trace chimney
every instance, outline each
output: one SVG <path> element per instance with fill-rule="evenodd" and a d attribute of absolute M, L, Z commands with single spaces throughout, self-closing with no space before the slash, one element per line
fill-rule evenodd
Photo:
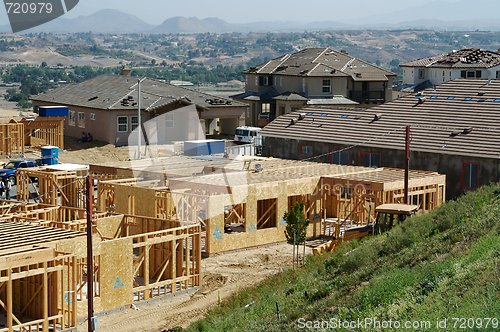
<path fill-rule="evenodd" d="M 342 55 L 343 54 L 347 54 L 346 55 L 349 53 L 345 50 L 341 50 Z"/>
<path fill-rule="evenodd" d="M 121 74 L 119 75 L 124 76 L 129 76 L 131 72 L 131 69 L 129 67 L 125 66 L 124 65 L 121 69 Z"/>

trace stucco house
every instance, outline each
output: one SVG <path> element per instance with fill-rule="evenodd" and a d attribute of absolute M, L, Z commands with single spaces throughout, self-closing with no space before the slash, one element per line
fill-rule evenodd
<path fill-rule="evenodd" d="M 405 168 L 405 127 L 409 125 L 411 134 L 410 153 L 410 170 L 435 171 L 446 175 L 446 197 L 453 198 L 468 190 L 473 190 L 484 184 L 500 181 L 500 97 L 500 79 L 464 79 L 460 78 L 423 91 L 421 95 L 409 95 L 387 103 L 367 109 L 324 107 L 307 107 L 299 111 L 279 117 L 267 126 L 260 132 L 264 139 L 264 155 L 280 158 L 304 160 L 371 167 L 384 167 Z"/>
<path fill-rule="evenodd" d="M 248 69 L 242 72 L 245 76 L 245 92 L 232 96 L 233 99 L 250 104 L 249 116 L 247 118 L 247 125 L 256 125 L 259 113 L 271 113 L 274 117 L 289 113 L 308 105 L 330 105 L 354 107 L 368 107 L 392 100 L 392 79 L 397 74 L 350 56 L 344 51 L 339 52 L 329 48 L 308 48 L 292 54 L 287 54 Z"/>
<path fill-rule="evenodd" d="M 170 112 L 194 104 L 202 130 L 206 134 L 213 134 L 214 130 L 222 134 L 234 135 L 236 127 L 244 125 L 248 105 L 243 103 L 170 84 L 154 79 L 133 77 L 129 76 L 129 71 L 122 69 L 122 75 L 102 75 L 77 84 L 69 84 L 36 96 L 31 97 L 35 113 L 39 106 L 53 106 L 60 105 L 69 107 L 69 115 L 65 120 L 65 135 L 78 138 L 82 136 L 82 132 L 89 133 L 97 140 L 118 145 L 127 145 L 130 135 L 138 127 L 138 80 L 140 80 L 140 96 L 141 124 L 154 120 L 158 122 L 156 128 L 165 129 L 163 135 L 157 135 L 157 143 L 170 143 L 173 137 L 177 140 L 183 140 L 198 139 L 185 129 L 192 124 L 192 115 L 188 116 L 182 112 Z"/>

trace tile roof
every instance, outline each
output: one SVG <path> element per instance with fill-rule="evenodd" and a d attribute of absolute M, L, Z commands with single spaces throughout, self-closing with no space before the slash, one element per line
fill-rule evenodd
<path fill-rule="evenodd" d="M 464 48 L 460 50 L 455 50 L 446 54 L 442 54 L 405 63 L 400 65 L 402 67 L 419 67 L 442 68 L 491 68 L 500 65 L 500 54 L 490 51 L 477 48 Z"/>
<path fill-rule="evenodd" d="M 281 94 L 273 87 L 270 88 L 262 91 L 256 92 L 252 91 L 248 91 L 240 94 L 230 96 L 232 98 L 259 101 L 269 101 Z"/>
<path fill-rule="evenodd" d="M 425 82 L 414 84 L 405 84 L 397 86 L 392 88 L 393 91 L 400 91 L 412 93 L 414 92 L 418 92 L 423 90 L 434 86 L 429 80 L 423 81 Z"/>
<path fill-rule="evenodd" d="M 309 100 L 307 104 L 310 105 L 359 105 L 359 103 L 342 96 L 334 96 L 331 98 L 313 98 Z"/>
<path fill-rule="evenodd" d="M 397 74 L 389 71 L 353 57 L 345 53 L 339 52 L 329 48 L 310 48 L 291 54 L 284 55 L 254 67 L 244 70 L 243 74 L 259 74 L 312 77 L 351 77 L 357 81 L 388 81 L 387 76 L 393 76 Z"/>
<path fill-rule="evenodd" d="M 29 99 L 36 101 L 42 101 L 56 103 L 66 105 L 71 105 L 104 110 L 114 110 L 137 109 L 137 87 L 138 77 L 115 75 L 102 75 L 77 84 L 68 84 L 45 93 L 33 96 Z M 141 81 L 141 109 L 152 110 L 180 101 L 186 104 L 194 104 L 199 107 L 207 109 L 211 107 L 236 107 L 234 106 L 246 107 L 246 104 L 224 98 L 214 96 L 204 93 L 182 87 L 169 84 L 155 79 L 146 78 Z M 128 106 L 123 106 L 121 102 L 124 99 L 128 99 Z"/>
<path fill-rule="evenodd" d="M 412 136 L 411 150 L 439 153 L 500 158 L 500 80 L 474 79 L 457 79 L 423 91 L 423 98 L 418 98 L 413 94 L 369 109 L 351 108 L 317 107 L 310 106 L 293 113 L 278 117 L 260 132 L 263 136 L 344 144 L 346 147 L 357 144 L 383 148 L 404 149 L 405 126 L 410 124 Z M 297 121 L 299 113 L 313 113 Z M 293 118 L 295 123 L 291 124 Z"/>
<path fill-rule="evenodd" d="M 293 92 L 285 92 L 273 98 L 273 99 L 277 100 L 290 101 L 307 101 L 310 99 L 300 94 Z"/>

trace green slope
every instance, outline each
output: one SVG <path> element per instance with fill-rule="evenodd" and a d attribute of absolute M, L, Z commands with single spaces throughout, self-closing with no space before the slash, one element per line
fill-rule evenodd
<path fill-rule="evenodd" d="M 486 186 L 448 203 L 428 214 L 411 218 L 387 233 L 358 242 L 345 244 L 332 253 L 310 257 L 304 268 L 294 271 L 289 270 L 269 278 L 257 286 L 242 290 L 210 312 L 207 318 L 192 324 L 186 331 L 292 331 L 312 327 L 314 331 L 331 330 L 347 330 L 347 322 L 351 327 L 350 331 L 392 331 L 397 330 L 446 331 L 488 331 L 499 330 L 500 308 L 500 188 L 496 186 Z M 276 315 L 276 301 L 279 305 L 281 320 Z"/>

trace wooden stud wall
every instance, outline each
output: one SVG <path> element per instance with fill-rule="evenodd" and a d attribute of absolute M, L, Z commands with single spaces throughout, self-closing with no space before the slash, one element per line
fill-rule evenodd
<path fill-rule="evenodd" d="M 134 270 L 134 274 L 142 279 L 143 283 L 134 282 L 133 291 L 136 297 L 140 300 L 146 300 L 156 296 L 161 296 L 166 294 L 184 290 L 200 285 L 201 281 L 201 226 L 198 224 L 195 225 L 175 228 L 137 235 L 132 237 L 134 248 L 139 248 L 140 255 L 133 262 Z"/>
<path fill-rule="evenodd" d="M 24 135 L 24 125 L 20 123 L 0 123 L 0 155 L 24 155 L 24 148 L 25 144 Z"/>
<path fill-rule="evenodd" d="M 38 202 L 52 205 L 59 205 L 79 208 L 83 208 L 85 203 L 84 191 L 85 185 L 85 177 L 88 173 L 87 169 L 74 170 L 70 171 L 56 171 L 45 168 L 27 168 L 17 171 L 17 182 L 18 198 L 20 201 L 27 202 L 30 200 L 37 200 Z M 30 185 L 35 188 L 38 188 L 35 197 L 29 191 Z M 32 178 L 38 178 L 38 186 L 33 185 Z"/>
<path fill-rule="evenodd" d="M 96 312 L 108 310 L 130 304 L 136 301 L 155 297 L 198 286 L 201 282 L 201 226 L 197 224 L 182 227 L 178 220 L 168 220 L 150 217 L 104 213 L 95 213 L 94 231 L 95 307 Z M 85 226 L 85 210 L 81 209 L 31 203 L 27 204 L 1 200 L 0 205 L 0 244 L 2 248 L 15 248 L 21 245 L 31 245 L 46 241 L 51 241 L 46 244 L 58 251 L 70 252 L 74 257 L 71 267 L 74 271 L 61 278 L 63 284 L 74 283 L 74 315 L 82 316 L 86 315 L 86 240 L 83 233 L 69 231 L 65 229 L 77 229 L 83 231 Z M 44 260 L 47 251 L 37 255 L 21 255 L 16 259 L 31 266 Z M 49 291 L 60 297 L 65 296 L 62 288 L 49 288 Z M 135 250 L 142 254 L 142 262 L 134 261 Z M 19 234 L 22 228 L 23 239 L 19 239 L 11 234 Z M 0 270 L 4 263 L 0 254 Z M 133 269 L 134 264 L 141 265 L 140 269 Z M 37 299 L 37 308 L 43 308 Z M 14 222 L 2 222 L 4 218 Z M 29 289 L 26 294 L 37 291 Z M 29 225 L 35 223 L 39 226 Z"/>
<path fill-rule="evenodd" d="M 0 254 L 1 261 L 0 268 L 0 309 L 7 317 L 7 328 L 0 328 L 0 332 L 29 331 L 41 331 L 45 332 L 52 331 L 56 325 L 63 329 L 76 327 L 77 320 L 76 301 L 76 281 L 74 277 L 76 268 L 76 257 L 71 254 L 56 252 L 52 249 L 39 249 L 33 248 Z M 32 255 L 31 262 L 17 259 L 19 255 L 26 256 Z"/>
<path fill-rule="evenodd" d="M 23 118 L 20 123 L 24 125 L 24 131 L 25 145 L 35 147 L 47 146 L 47 145 L 60 147 L 58 149 L 64 149 L 64 134 L 63 130 L 65 117 L 61 116 L 56 117 L 38 117 L 33 120 L 27 120 Z"/>

